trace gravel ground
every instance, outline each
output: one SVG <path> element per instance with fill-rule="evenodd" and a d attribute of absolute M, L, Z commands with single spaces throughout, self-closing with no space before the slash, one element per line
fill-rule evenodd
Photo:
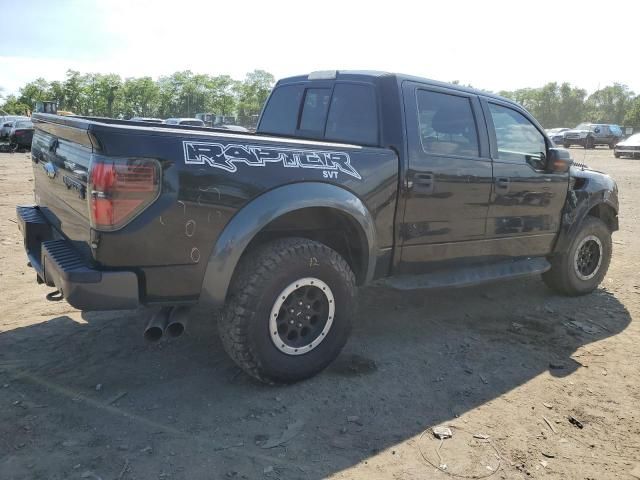
<path fill-rule="evenodd" d="M 621 202 L 620 231 L 614 235 L 614 258 L 602 288 L 582 298 L 566 298 L 552 294 L 538 278 L 453 291 L 404 293 L 378 288 L 363 289 L 354 334 L 341 356 L 328 370 L 308 381 L 286 387 L 268 387 L 248 379 L 225 355 L 215 331 L 215 314 L 200 309 L 181 338 L 152 345 L 143 343 L 144 311 L 81 313 L 64 302 L 50 303 L 43 297 L 52 289 L 35 284 L 35 275 L 27 266 L 15 217 L 15 205 L 32 200 L 32 174 L 28 153 L 0 154 L 0 290 L 6 295 L 0 323 L 0 479 L 93 479 L 360 478 L 375 479 L 502 478 L 603 479 L 640 477 L 640 386 L 638 380 L 640 353 L 640 221 L 640 160 L 615 159 L 609 149 L 571 150 L 576 159 L 612 174 L 619 183 Z M 428 432 L 434 425 L 452 426 L 453 438 L 439 442 Z M 431 465 L 446 465 L 446 475 Z M 571 415 L 583 428 L 568 422 Z"/>

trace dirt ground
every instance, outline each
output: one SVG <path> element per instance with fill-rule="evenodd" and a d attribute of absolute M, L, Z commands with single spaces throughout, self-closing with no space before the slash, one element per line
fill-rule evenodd
<path fill-rule="evenodd" d="M 614 235 L 614 258 L 602 288 L 582 298 L 566 298 L 552 294 L 538 278 L 454 291 L 405 293 L 374 287 L 362 290 L 354 334 L 338 360 L 318 377 L 289 387 L 269 387 L 250 380 L 226 357 L 216 333 L 214 313 L 198 310 L 182 338 L 150 345 L 143 342 L 144 311 L 81 313 L 63 302 L 47 302 L 44 295 L 52 289 L 36 284 L 34 272 L 28 268 L 15 218 L 15 205 L 32 201 L 31 163 L 27 153 L 0 154 L 0 291 L 4 296 L 0 321 L 0 479 L 275 479 L 364 478 L 368 479 L 523 478 L 578 479 L 640 478 L 640 276 L 640 160 L 615 159 L 610 149 L 584 150 L 571 149 L 576 159 L 612 174 L 618 181 L 621 198 L 621 230 Z M 439 442 L 429 431 L 438 424 L 452 427 L 453 438 Z M 578 420 L 582 428 L 570 423 L 569 416 Z M 431 465 L 446 465 L 446 474 Z"/>

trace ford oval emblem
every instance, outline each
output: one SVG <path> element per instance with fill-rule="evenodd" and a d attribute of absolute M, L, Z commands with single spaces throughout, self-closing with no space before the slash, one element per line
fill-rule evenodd
<path fill-rule="evenodd" d="M 45 171 L 48 177 L 52 179 L 55 178 L 56 174 L 56 169 L 52 162 L 48 162 L 43 164 L 43 168 Z"/>

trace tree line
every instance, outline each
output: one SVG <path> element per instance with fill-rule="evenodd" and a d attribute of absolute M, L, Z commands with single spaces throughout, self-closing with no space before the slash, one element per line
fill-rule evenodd
<path fill-rule="evenodd" d="M 498 94 L 512 99 L 524 106 L 545 128 L 564 127 L 572 127 L 582 122 L 601 123 L 609 123 L 636 128 L 640 128 L 640 95 L 636 95 L 625 85 L 617 83 L 601 88 L 589 95 L 586 90 L 572 86 L 567 83 L 559 84 L 555 82 L 551 82 L 540 88 L 526 88 L 513 91 L 502 91 Z"/>
<path fill-rule="evenodd" d="M 0 108 L 10 114 L 23 114 L 34 109 L 36 101 L 52 100 L 57 102 L 59 110 L 71 111 L 75 114 L 124 118 L 136 116 L 165 118 L 170 117 L 191 117 L 200 112 L 210 112 L 220 115 L 235 116 L 240 124 L 252 124 L 259 113 L 275 81 L 274 76 L 266 71 L 258 70 L 248 73 L 242 81 L 235 80 L 227 75 L 214 76 L 205 74 L 195 74 L 188 70 L 161 77 L 157 81 L 149 77 L 130 78 L 122 79 L 118 74 L 82 74 L 78 71 L 68 70 L 64 81 L 47 81 L 43 77 L 30 82 L 20 89 L 19 94 L 4 97 L 4 103 Z M 512 91 L 500 91 L 499 94 L 517 101 L 533 114 L 545 128 L 574 126 L 581 122 L 610 123 L 640 128 L 640 95 L 636 95 L 625 85 L 616 83 L 597 90 L 589 95 L 586 90 L 564 83 L 551 82 L 539 88 L 525 88 Z M 0 90 L 0 103 L 3 98 Z"/>
<path fill-rule="evenodd" d="M 249 123 L 258 115 L 275 82 L 274 75 L 260 69 L 249 72 L 241 82 L 226 75 L 215 76 L 204 74 L 195 74 L 189 70 L 174 73 L 154 80 L 150 77 L 129 78 L 123 79 L 118 74 L 82 74 L 78 71 L 68 70 L 64 81 L 50 81 L 40 78 L 28 83 L 19 90 L 19 94 L 5 96 L 3 105 L 0 91 L 0 108 L 10 114 L 22 114 L 34 110 L 37 101 L 56 101 L 59 110 L 69 111 L 80 115 L 101 116 L 127 119 L 135 116 L 164 118 L 173 117 L 194 117 L 196 113 L 211 112 L 220 115 L 236 116 L 240 122 Z"/>

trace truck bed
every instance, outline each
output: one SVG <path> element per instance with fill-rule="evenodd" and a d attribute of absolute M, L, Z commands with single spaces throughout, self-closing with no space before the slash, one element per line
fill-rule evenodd
<path fill-rule="evenodd" d="M 385 250 L 393 244 L 393 223 L 398 183 L 398 159 L 393 150 L 259 134 L 237 133 L 209 128 L 167 125 L 143 125 L 138 122 L 88 117 L 65 117 L 47 114 L 33 114 L 35 132 L 32 151 L 35 183 L 35 203 L 54 231 L 53 237 L 66 240 L 87 266 L 102 271 L 134 271 L 139 281 L 141 303 L 197 301 L 208 259 L 221 232 L 239 210 L 268 191 L 290 183 L 309 182 L 336 185 L 360 198 L 374 214 L 378 234 L 377 247 Z M 151 159 L 159 163 L 161 170 L 161 192 L 154 202 L 124 225 L 109 232 L 94 227 L 90 218 L 88 181 L 93 161 L 127 162 L 133 159 Z"/>

